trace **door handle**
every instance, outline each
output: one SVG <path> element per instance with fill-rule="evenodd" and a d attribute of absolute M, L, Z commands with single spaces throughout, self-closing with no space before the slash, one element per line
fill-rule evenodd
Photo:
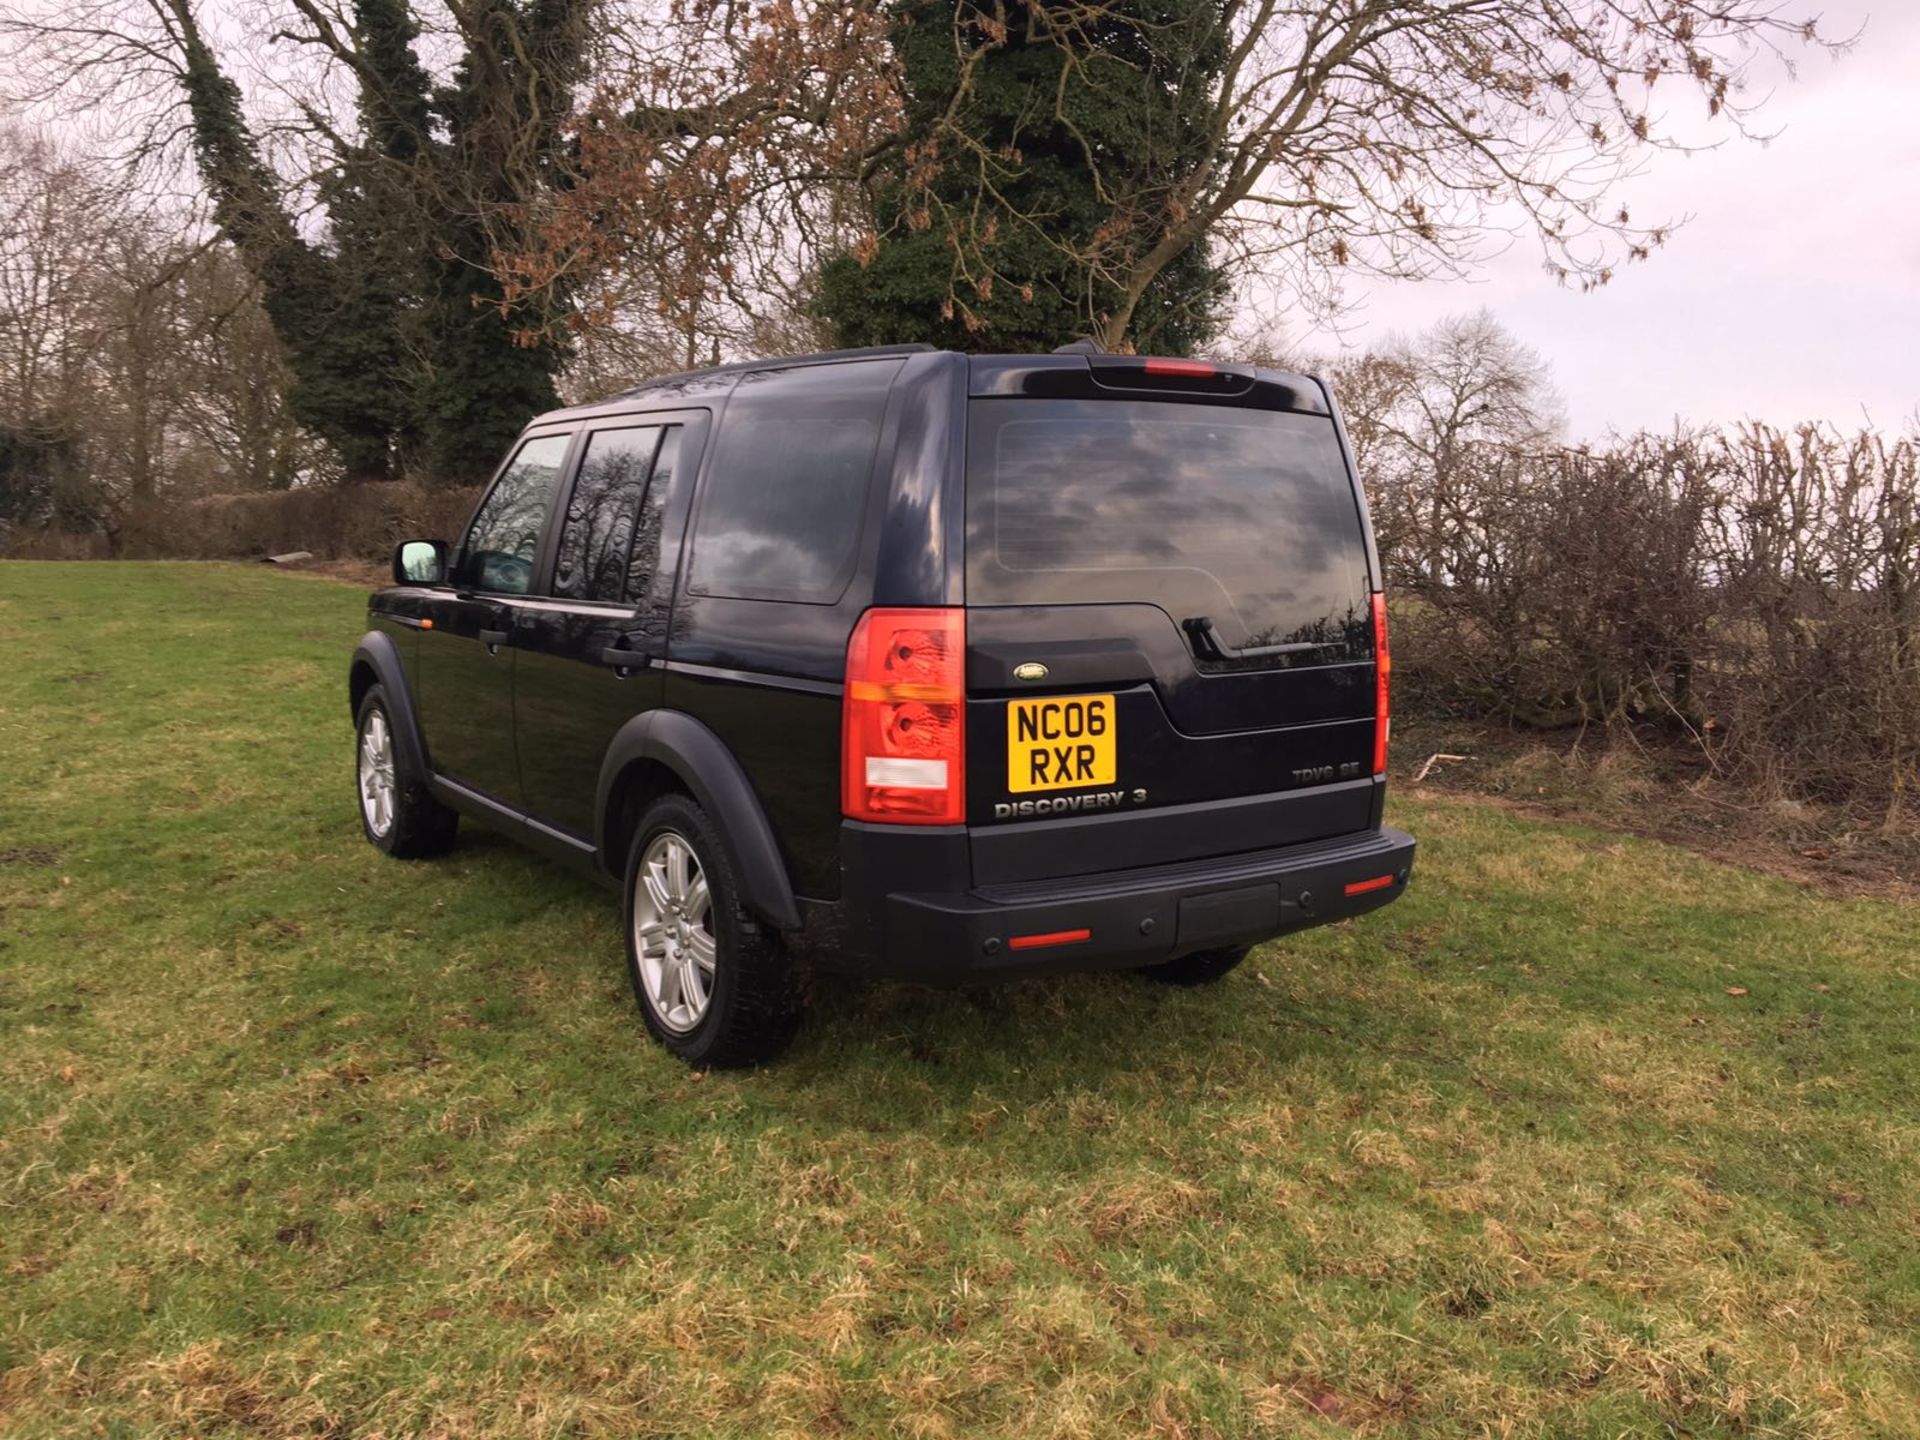
<path fill-rule="evenodd" d="M 497 653 L 498 647 L 508 642 L 512 633 L 508 630 L 483 629 L 478 630 L 478 638 L 486 647 L 490 653 Z"/>
<path fill-rule="evenodd" d="M 643 670 L 649 667 L 653 658 L 649 653 L 625 648 L 621 646 L 607 646 L 600 651 L 600 658 L 602 663 L 613 668 L 623 676 L 633 671 Z"/>

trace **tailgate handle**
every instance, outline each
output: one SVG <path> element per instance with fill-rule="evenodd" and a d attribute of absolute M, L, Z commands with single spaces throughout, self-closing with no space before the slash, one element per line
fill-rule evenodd
<path fill-rule="evenodd" d="M 1183 620 L 1182 625 L 1196 654 L 1201 658 L 1214 658 L 1228 660 L 1254 659 L 1310 652 L 1334 647 L 1343 642 L 1294 642 L 1263 646 L 1233 647 L 1224 642 L 1210 618 L 1202 616 Z"/>

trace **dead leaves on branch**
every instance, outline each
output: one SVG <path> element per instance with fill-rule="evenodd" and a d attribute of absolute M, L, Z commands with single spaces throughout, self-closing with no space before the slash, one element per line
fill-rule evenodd
<path fill-rule="evenodd" d="M 853 175 L 898 131 L 899 103 L 878 7 L 752 7 L 680 3 L 665 24 L 621 39 L 574 121 L 575 154 L 564 182 L 543 198 L 524 247 L 498 256 L 508 303 L 520 306 L 562 289 L 573 298 L 572 326 L 589 329 L 637 301 L 670 316 L 750 301 L 758 293 L 786 288 L 810 240 L 846 234 L 862 213 L 846 199 Z"/>

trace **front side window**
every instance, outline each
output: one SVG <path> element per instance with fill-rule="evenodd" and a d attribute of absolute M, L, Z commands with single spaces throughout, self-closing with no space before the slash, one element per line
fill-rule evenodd
<path fill-rule="evenodd" d="M 552 594 L 563 598 L 620 603 L 626 593 L 629 562 L 661 434 L 659 426 L 597 431 L 589 435 L 563 518 L 555 564 Z"/>
<path fill-rule="evenodd" d="M 464 540 L 458 573 L 461 582 L 481 592 L 509 595 L 527 595 L 547 510 L 571 437 L 561 433 L 526 440 L 483 501 Z"/>
<path fill-rule="evenodd" d="M 888 390 L 902 361 L 855 362 L 745 375 L 727 403 L 696 524 L 688 589 L 697 594 L 831 604 L 844 589 L 853 566 Z"/>

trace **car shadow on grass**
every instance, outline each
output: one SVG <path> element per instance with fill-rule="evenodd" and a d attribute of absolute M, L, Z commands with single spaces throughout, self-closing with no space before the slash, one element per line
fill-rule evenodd
<path fill-rule="evenodd" d="M 984 1094 L 1010 1105 L 1041 1103 L 1057 1095 L 1112 1091 L 1192 1091 L 1205 1085 L 1266 1085 L 1295 1065 L 1371 1049 L 1389 1056 L 1431 1055 L 1446 1047 L 1443 1022 L 1431 1011 L 1370 1007 L 1339 963 L 1323 974 L 1311 956 L 1283 941 L 1257 950 L 1244 966 L 1214 984 L 1182 989 L 1127 970 L 1009 979 L 958 990 L 816 972 L 807 978 L 811 1001 L 791 1049 L 768 1065 L 717 1080 L 777 1109 L 804 1107 L 817 1121 L 859 1130 L 904 1128 L 977 1103 Z M 633 1054 L 613 1061 L 637 1083 L 670 1063 L 648 1035 L 627 986 L 618 896 L 598 881 L 475 827 L 464 827 L 455 860 L 466 894 L 440 922 L 443 945 L 459 949 L 495 931 L 504 916 L 567 940 L 540 955 L 540 964 L 584 982 L 611 1009 L 593 1025 L 601 1040 L 624 1033 Z M 513 985 L 528 962 L 510 946 L 471 958 L 497 986 Z"/>

